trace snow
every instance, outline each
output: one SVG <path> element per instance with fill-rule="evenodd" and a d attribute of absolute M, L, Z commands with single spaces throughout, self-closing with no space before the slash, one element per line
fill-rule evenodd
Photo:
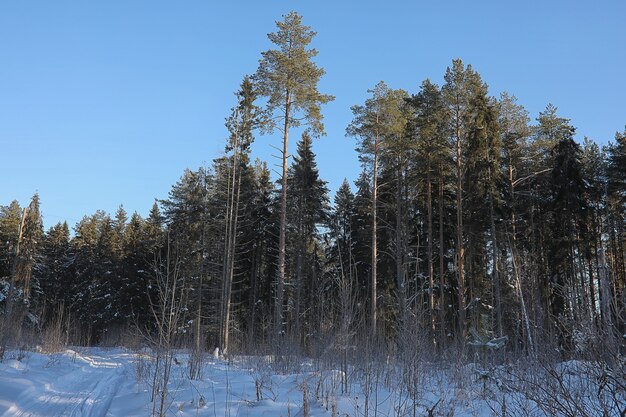
<path fill-rule="evenodd" d="M 127 388 L 132 384 L 124 364 L 128 362 L 128 355 L 119 351 L 104 355 L 98 354 L 84 356 L 74 351 L 68 350 L 61 354 L 47 355 L 27 353 L 21 361 L 10 360 L 0 365 L 0 416 L 106 416 L 112 401 L 122 387 Z"/>
<path fill-rule="evenodd" d="M 62 416 L 129 417 L 150 415 L 152 411 L 150 378 L 140 375 L 141 368 L 151 366 L 147 355 L 119 349 L 110 350 L 94 348 L 70 350 L 52 355 L 28 352 L 18 360 L 9 358 L 18 356 L 18 352 L 8 352 L 5 361 L 0 364 L 0 417 L 28 416 L 35 417 Z M 262 394 L 265 399 L 257 401 L 255 381 L 249 369 L 233 366 L 223 361 L 212 359 L 205 364 L 202 381 L 187 379 L 186 355 L 182 352 L 174 365 L 168 414 L 182 417 L 226 415 L 253 416 L 296 416 L 301 407 L 302 393 L 298 388 L 302 378 L 298 376 L 273 376 Z M 328 415 L 318 405 L 311 405 L 311 417 Z"/>
<path fill-rule="evenodd" d="M 370 416 L 412 416 L 414 404 L 417 415 L 429 415 L 428 410 L 434 410 L 432 415 L 477 416 L 496 416 L 506 395 L 509 412 L 515 407 L 526 407 L 533 410 L 532 415 L 544 415 L 517 393 L 505 393 L 499 388 L 507 374 L 505 367 L 486 369 L 474 363 L 446 370 L 425 366 L 413 383 L 414 391 L 411 395 L 399 382 L 405 375 L 393 366 L 386 369 L 384 375 L 378 368 L 365 364 L 359 368 L 350 368 L 348 373 L 333 369 L 316 369 L 321 365 L 312 361 L 295 361 L 292 372 L 271 366 L 272 357 L 236 357 L 229 362 L 219 359 L 219 350 L 205 356 L 200 380 L 188 379 L 188 354 L 177 350 L 173 364 L 170 391 L 167 401 L 167 415 L 182 417 L 226 416 L 255 417 L 263 416 L 302 417 L 305 397 L 310 417 L 335 416 L 363 416 L 367 397 Z M 153 362 L 149 351 L 131 351 L 123 349 L 87 348 L 74 348 L 55 354 L 19 351 L 8 351 L 0 365 L 0 417 L 21 416 L 42 417 L 46 416 L 143 417 L 152 415 L 151 391 Z M 560 368 L 576 374 L 582 366 L 580 362 L 564 362 Z M 369 385 L 360 376 L 369 375 Z M 342 381 L 350 381 L 345 392 Z"/>

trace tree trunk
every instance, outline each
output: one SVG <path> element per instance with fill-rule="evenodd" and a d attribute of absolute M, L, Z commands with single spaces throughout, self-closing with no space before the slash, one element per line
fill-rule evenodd
<path fill-rule="evenodd" d="M 203 286 L 204 268 L 204 244 L 205 246 L 204 237 L 204 230 L 203 235 L 201 241 L 202 251 L 201 249 L 202 257 L 200 267 L 200 274 L 198 288 L 197 305 L 195 327 L 195 349 L 196 353 L 201 352 L 203 348 L 201 345 L 201 329 L 202 307 L 202 292 Z"/>
<path fill-rule="evenodd" d="M 440 165 L 439 180 L 439 200 L 438 204 L 439 218 L 439 276 L 440 308 L 439 310 L 441 331 L 441 348 L 444 348 L 446 337 L 446 329 L 445 316 L 446 302 L 444 289 L 445 285 L 444 256 L 444 216 L 443 212 L 444 200 L 444 188 L 443 171 Z"/>
<path fill-rule="evenodd" d="M 370 299 L 371 329 L 372 335 L 376 337 L 377 329 L 377 194 L 378 158 L 379 134 L 377 129 L 375 139 L 374 154 L 372 186 L 372 231 L 371 274 L 371 301 Z M 376 120 L 378 123 L 378 114 Z"/>
<path fill-rule="evenodd" d="M 289 122 L 291 99 L 289 90 L 287 91 L 285 99 L 282 162 L 281 194 L 280 217 L 279 243 L 278 254 L 278 279 L 276 291 L 276 300 L 274 321 L 276 342 L 280 339 L 283 333 L 283 310 L 284 296 L 285 274 L 285 256 L 286 234 L 287 189 L 288 151 L 289 127 Z"/>
<path fill-rule="evenodd" d="M 461 340 L 465 340 L 465 273 L 464 269 L 465 259 L 465 251 L 463 239 L 463 206 L 462 161 L 461 159 L 462 155 L 461 130 L 460 125 L 457 125 L 456 134 L 456 159 L 457 193 L 456 198 L 457 202 L 456 213 L 457 220 L 456 224 L 457 228 L 456 234 L 457 240 L 457 280 L 458 288 L 457 292 L 458 302 L 458 335 Z"/>
<path fill-rule="evenodd" d="M 434 343 L 436 330 L 435 323 L 434 300 L 434 278 L 433 257 L 432 253 L 433 247 L 432 202 L 432 187 L 430 162 L 427 168 L 427 229 L 427 239 L 428 237 L 427 248 L 428 276 L 429 282 L 429 307 L 430 323 Z"/>
<path fill-rule="evenodd" d="M 256 244 L 255 246 L 252 258 L 251 270 L 249 305 L 250 307 L 248 319 L 248 338 L 247 336 L 248 344 L 248 348 L 254 346 L 256 335 L 255 330 L 256 324 L 258 289 L 258 273 L 260 261 L 260 254 L 261 252 Z"/>
<path fill-rule="evenodd" d="M 228 352 L 229 340 L 230 335 L 229 330 L 230 317 L 232 300 L 232 288 L 234 276 L 236 245 L 236 240 L 240 194 L 241 184 L 241 173 L 239 173 L 237 180 L 235 199 L 232 213 L 232 230 L 230 234 L 230 252 L 226 293 L 224 325 L 224 338 L 223 353 L 226 354 Z M 235 168 L 235 173 L 237 173 L 237 168 Z"/>
<path fill-rule="evenodd" d="M 489 198 L 490 224 L 490 230 L 492 242 L 492 258 L 493 266 L 492 279 L 495 295 L 496 325 L 498 336 L 502 336 L 503 332 L 501 296 L 501 286 L 499 269 L 498 250 L 499 252 L 495 221 L 495 216 L 493 198 L 492 193 L 490 193 Z"/>
<path fill-rule="evenodd" d="M 398 293 L 399 297 L 400 318 L 403 324 L 406 320 L 407 306 L 404 266 L 404 249 L 402 228 L 404 224 L 402 208 L 402 170 L 399 162 L 398 164 L 396 175 L 396 225 L 395 229 L 396 251 L 396 269 Z"/>
<path fill-rule="evenodd" d="M 517 251 L 516 226 L 515 183 L 513 173 L 513 162 L 509 156 L 508 169 L 509 190 L 511 201 L 511 225 L 512 235 L 510 241 L 508 242 L 511 250 L 511 256 L 516 289 L 519 297 L 521 309 L 521 313 L 523 320 L 528 344 L 528 348 L 533 358 L 535 355 L 535 348 L 531 331 L 529 314 L 528 313 L 522 288 L 519 267 L 520 269 Z"/>
<path fill-rule="evenodd" d="M 219 315 L 219 349 L 224 350 L 225 348 L 225 320 L 226 298 L 227 293 L 226 289 L 228 285 L 229 273 L 228 269 L 230 264 L 229 259 L 231 253 L 230 246 L 230 237 L 232 217 L 232 200 L 234 193 L 235 176 L 234 165 L 233 163 L 233 169 L 229 168 L 227 182 L 226 211 L 225 218 L 224 247 L 222 269 L 222 277 L 221 290 L 219 304 L 220 308 Z"/>
<path fill-rule="evenodd" d="M 239 183 L 237 178 L 238 154 L 238 133 L 236 128 L 234 135 L 232 166 L 232 175 L 228 176 L 227 193 L 226 216 L 225 250 L 223 266 L 221 302 L 220 321 L 220 348 L 224 354 L 228 349 L 229 327 L 232 284 L 234 261 L 234 235 L 236 232 L 236 219 L 237 215 L 236 200 L 238 204 Z M 237 112 L 234 119 L 237 120 Z"/>
<path fill-rule="evenodd" d="M 295 306 L 295 322 L 294 335 L 301 344 L 303 346 L 304 339 L 301 328 L 302 324 L 301 318 L 302 310 L 302 285 L 304 284 L 303 275 L 303 264 L 305 253 L 305 244 L 304 242 L 305 238 L 303 228 L 302 199 L 300 199 L 298 214 L 298 239 L 297 248 L 296 271 L 296 281 L 295 285 L 296 289 Z"/>

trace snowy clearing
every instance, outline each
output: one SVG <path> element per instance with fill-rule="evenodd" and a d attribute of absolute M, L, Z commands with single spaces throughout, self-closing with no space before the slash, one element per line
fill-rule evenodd
<path fill-rule="evenodd" d="M 341 371 L 315 369 L 314 362 L 299 361 L 297 372 L 283 374 L 273 371 L 265 357 L 240 358 L 230 363 L 207 356 L 204 361 L 200 380 L 189 380 L 188 375 L 188 354 L 180 352 L 174 361 L 167 407 L 167 415 L 185 417 L 217 416 L 330 417 L 385 416 L 489 416 L 502 415 L 504 405 L 507 415 L 547 415 L 538 404 L 517 393 L 505 393 L 500 379 L 474 365 L 467 365 L 452 372 L 428 371 L 416 376 L 414 393 L 402 388 L 401 375 L 367 366 L 353 371 L 350 384 L 342 385 L 345 376 Z M 77 348 L 56 354 L 44 354 L 27 351 L 7 351 L 4 362 L 0 363 L 0 417 L 21 416 L 42 417 L 61 416 L 128 417 L 152 415 L 151 389 L 153 361 L 149 355 L 120 349 Z M 582 403 L 583 408 L 593 411 L 593 406 Z M 364 371 L 368 378 L 358 377 Z"/>

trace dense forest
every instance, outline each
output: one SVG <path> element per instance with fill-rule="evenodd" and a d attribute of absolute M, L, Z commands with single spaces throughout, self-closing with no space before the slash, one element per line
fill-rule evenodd
<path fill-rule="evenodd" d="M 101 211 L 87 215 L 73 227 L 61 222 L 44 232 L 37 194 L 26 208 L 13 201 L 0 208 L 0 346 L 36 343 L 51 329 L 61 329 L 67 344 L 120 344 L 131 333 L 150 335 L 168 324 L 175 345 L 227 352 L 295 352 L 315 357 L 333 351 L 352 356 L 359 345 L 378 346 L 391 353 L 416 345 L 423 356 L 435 358 L 443 352 L 467 352 L 487 346 L 509 354 L 530 355 L 557 350 L 563 358 L 609 347 L 624 351 L 626 332 L 626 129 L 602 147 L 586 137 L 581 144 L 574 139 L 576 127 L 550 104 L 537 115 L 530 115 L 512 94 L 490 95 L 487 83 L 472 66 L 454 59 L 444 74 L 442 86 L 425 79 L 417 92 L 395 89 L 380 81 L 368 90 L 368 99 L 352 107 L 353 119 L 346 125 L 346 136 L 354 139 L 363 171 L 354 184 L 344 181 L 333 197 L 317 166 L 312 142 L 324 133 L 323 106 L 334 98 L 317 90 L 325 71 L 313 62 L 318 52 L 310 46 L 315 34 L 296 13 L 289 13 L 268 37 L 275 47 L 261 53 L 258 70 L 235 86 L 237 102 L 225 119 L 229 134 L 222 154 L 210 166 L 186 170 L 165 199 L 157 201 L 146 217 L 120 209 L 112 215 Z M 281 158 L 280 176 L 275 182 L 265 161 L 251 161 L 251 144 L 261 134 L 274 134 Z M 298 133 L 296 154 L 289 156 L 290 133 Z"/>

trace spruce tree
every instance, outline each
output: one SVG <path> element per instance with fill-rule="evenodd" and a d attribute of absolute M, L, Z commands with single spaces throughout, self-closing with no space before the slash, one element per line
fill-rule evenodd
<path fill-rule="evenodd" d="M 492 300 L 495 308 L 484 311 L 476 310 L 474 325 L 482 330 L 493 331 L 499 337 L 503 335 L 502 292 L 504 285 L 502 281 L 499 238 L 497 227 L 500 223 L 504 184 L 500 163 L 501 149 L 497 109 L 496 104 L 487 96 L 487 86 L 483 84 L 473 84 L 470 101 L 471 110 L 467 114 L 467 132 L 466 167 L 464 191 L 466 191 L 468 244 L 468 263 L 473 278 L 470 284 L 471 299 Z M 484 323 L 482 318 L 493 314 L 493 324 Z M 491 271 L 491 283 L 477 277 L 489 275 L 489 267 Z"/>
<path fill-rule="evenodd" d="M 159 249 L 163 244 L 163 229 L 165 220 L 163 215 L 162 215 L 157 201 L 155 201 L 144 224 L 144 229 L 143 233 L 144 237 L 144 241 L 148 249 L 148 253 L 152 259 L 157 254 Z"/>
<path fill-rule="evenodd" d="M 580 236 L 580 230 L 585 221 L 586 205 L 584 198 L 586 191 L 586 184 L 582 175 L 581 149 L 571 136 L 559 141 L 553 151 L 553 167 L 551 173 L 551 195 L 550 208 L 552 215 L 552 235 L 549 250 L 551 273 L 550 285 L 551 289 L 550 305 L 552 317 L 555 322 L 561 347 L 567 350 L 572 349 L 570 327 L 573 320 L 580 320 L 579 311 L 576 307 L 580 305 L 580 292 L 575 290 L 579 285 L 576 275 L 576 263 L 578 240 Z"/>
<path fill-rule="evenodd" d="M 265 331 L 263 324 L 271 322 L 272 314 L 271 308 L 272 288 L 272 278 L 276 276 L 276 265 L 275 261 L 278 245 L 278 221 L 273 198 L 275 190 L 267 164 L 257 160 L 253 166 L 254 176 L 253 193 L 249 210 L 251 223 L 248 233 L 247 239 L 251 244 L 249 255 L 251 261 L 249 275 L 248 307 L 246 323 L 247 329 L 247 336 L 246 341 L 249 347 L 258 346 Z"/>
<path fill-rule="evenodd" d="M 435 296 L 438 298 L 439 321 L 440 335 L 439 340 L 440 346 L 445 339 L 445 314 L 446 306 L 444 290 L 445 284 L 445 278 L 443 264 L 443 243 L 440 237 L 439 251 L 440 263 L 439 270 L 438 295 L 435 294 L 434 259 L 434 242 L 435 238 L 433 206 L 435 182 L 437 180 L 441 193 L 443 192 L 445 172 L 449 170 L 451 150 L 448 143 L 445 123 L 447 114 L 440 87 L 426 79 L 422 84 L 419 93 L 413 96 L 407 101 L 413 113 L 410 125 L 411 133 L 415 139 L 416 157 L 411 170 L 415 171 L 414 180 L 425 196 L 427 237 L 426 251 L 428 282 L 428 302 L 431 328 L 435 332 Z M 440 226 L 443 226 L 443 219 L 439 218 Z M 438 205 L 443 209 L 441 200 Z"/>
<path fill-rule="evenodd" d="M 350 185 L 345 178 L 335 195 L 333 208 L 330 220 L 330 231 L 333 241 L 332 257 L 334 261 L 335 265 L 336 274 L 347 277 L 351 282 L 355 279 L 353 247 L 353 226 L 355 214 L 355 197 L 351 190 Z"/>
<path fill-rule="evenodd" d="M 43 267 L 39 274 L 39 285 L 41 292 L 41 301 L 44 307 L 42 321 L 44 325 L 54 318 L 60 311 L 63 313 L 68 311 L 70 302 L 71 286 L 71 279 L 68 273 L 67 265 L 69 258 L 70 237 L 69 228 L 66 221 L 62 223 L 58 223 L 50 228 L 45 235 L 42 251 L 42 261 Z"/>
<path fill-rule="evenodd" d="M 128 220 L 128 216 L 125 210 L 121 204 L 117 209 L 113 223 L 113 250 L 117 256 L 122 256 L 123 252 L 124 236 L 127 225 Z"/>
<path fill-rule="evenodd" d="M 371 278 L 371 265 L 372 217 L 372 203 L 371 182 L 369 173 L 364 168 L 359 177 L 355 182 L 356 190 L 354 201 L 354 215 L 352 221 L 352 235 L 354 264 L 357 284 L 356 288 L 357 304 L 361 306 L 363 311 L 359 312 L 365 317 L 370 317 L 370 311 L 369 307 L 371 304 L 370 298 L 371 292 L 370 286 Z"/>
<path fill-rule="evenodd" d="M 70 251 L 71 255 L 68 273 L 72 274 L 70 310 L 76 319 L 87 324 L 81 331 L 80 337 L 82 342 L 93 343 L 101 337 L 114 313 L 112 298 L 114 288 L 111 284 L 113 261 L 112 244 L 112 220 L 108 214 L 100 210 L 90 216 L 85 216 L 75 227 L 75 235 L 71 242 Z"/>
<path fill-rule="evenodd" d="M 245 77 L 237 94 L 237 104 L 232 110 L 231 114 L 226 123 L 230 134 L 226 150 L 233 153 L 228 158 L 227 182 L 226 187 L 226 212 L 224 216 L 225 223 L 224 250 L 222 273 L 222 282 L 220 314 L 220 346 L 223 352 L 228 352 L 230 329 L 231 303 L 233 282 L 235 271 L 235 262 L 238 246 L 237 237 L 240 232 L 241 202 L 242 177 L 251 175 L 248 171 L 250 147 L 254 139 L 253 130 L 259 124 L 259 110 L 255 104 L 256 96 L 252 83 L 249 78 Z"/>
<path fill-rule="evenodd" d="M 219 274 L 220 254 L 221 243 L 219 239 L 209 239 L 209 236 L 219 236 L 223 234 L 222 223 L 214 221 L 222 212 L 211 203 L 218 192 L 215 177 L 219 175 L 206 168 L 202 167 L 195 171 L 186 170 L 183 176 L 171 189 L 167 200 L 161 201 L 167 225 L 163 242 L 170 241 L 170 260 L 175 259 L 180 266 L 178 274 L 181 301 L 185 314 L 185 323 L 192 326 L 197 348 L 201 338 L 200 332 L 202 328 L 201 317 L 209 317 L 213 319 L 209 326 L 219 336 L 219 307 L 212 305 L 210 312 L 205 310 L 206 305 L 204 302 L 206 293 L 210 291 L 219 291 L 217 287 L 221 281 L 217 278 Z M 207 276 L 215 276 L 216 279 L 206 280 Z M 215 170 L 224 168 L 216 166 Z M 206 284 L 211 284 L 208 289 Z"/>
<path fill-rule="evenodd" d="M 621 209 L 623 216 L 626 211 L 626 128 L 623 133 L 616 132 L 615 137 L 615 142 L 610 144 L 608 148 L 608 165 L 607 169 L 608 185 L 608 193 L 612 201 L 616 208 Z"/>
<path fill-rule="evenodd" d="M 147 293 L 149 282 L 150 263 L 153 258 L 145 244 L 144 227 L 144 221 L 138 213 L 133 212 L 123 234 L 122 252 L 123 256 L 120 261 L 120 291 L 119 297 L 120 313 L 126 325 L 134 322 L 144 322 L 149 316 L 148 300 Z"/>
<path fill-rule="evenodd" d="M 288 173 L 288 187 L 289 191 L 288 204 L 290 215 L 288 219 L 289 228 L 292 232 L 295 254 L 294 289 L 293 334 L 300 339 L 303 346 L 307 344 L 304 335 L 313 333 L 311 312 L 315 307 L 311 296 L 318 283 L 313 282 L 314 256 L 313 252 L 317 244 L 318 235 L 317 226 L 327 222 L 329 206 L 328 191 L 325 181 L 319 179 L 319 173 L 312 148 L 312 139 L 305 131 L 297 147 L 297 155 Z"/>

